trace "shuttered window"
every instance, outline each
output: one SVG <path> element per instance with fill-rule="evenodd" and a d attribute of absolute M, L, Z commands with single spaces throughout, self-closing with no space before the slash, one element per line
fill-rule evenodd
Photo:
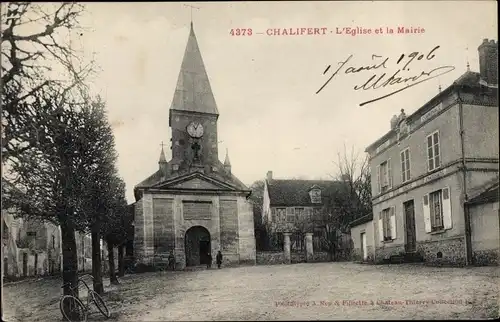
<path fill-rule="evenodd" d="M 439 132 L 434 132 L 434 133 L 428 136 L 427 139 L 427 145 L 428 167 L 428 171 L 432 171 L 435 169 L 439 168 L 441 164 L 440 161 L 440 147 Z"/>
<path fill-rule="evenodd" d="M 388 241 L 396 239 L 396 221 L 395 208 L 393 207 L 384 209 L 380 214 L 379 223 L 379 233 L 381 241 Z"/>
<path fill-rule="evenodd" d="M 403 183 L 411 179 L 410 170 L 410 152 L 409 148 L 407 148 L 400 153 L 401 161 L 402 181 Z"/>
<path fill-rule="evenodd" d="M 425 228 L 426 232 L 430 232 L 439 231 L 445 229 L 452 229 L 452 215 L 450 194 L 450 190 L 447 186 L 445 188 L 432 192 L 424 196 L 423 204 L 424 212 L 424 218 Z"/>

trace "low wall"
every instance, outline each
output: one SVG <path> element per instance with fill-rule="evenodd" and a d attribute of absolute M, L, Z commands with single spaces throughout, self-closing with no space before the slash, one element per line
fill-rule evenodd
<path fill-rule="evenodd" d="M 258 251 L 256 254 L 257 261 L 257 265 L 266 265 L 285 264 L 285 259 L 284 252 L 274 251 Z M 330 255 L 326 252 L 317 252 L 313 254 L 313 259 L 309 262 L 326 262 L 330 261 Z M 291 252 L 291 263 L 301 263 L 306 262 L 306 256 L 304 252 L 296 253 L 298 252 Z"/>

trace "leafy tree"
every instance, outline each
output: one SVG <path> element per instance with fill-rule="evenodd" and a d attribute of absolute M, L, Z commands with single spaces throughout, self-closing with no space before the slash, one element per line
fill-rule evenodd
<path fill-rule="evenodd" d="M 85 187 L 82 193 L 81 197 L 84 201 L 82 203 L 87 215 L 88 222 L 88 226 L 91 232 L 92 242 L 92 270 L 94 278 L 93 282 L 95 291 L 101 294 L 103 293 L 101 253 L 101 248 L 100 243 L 103 231 L 102 222 L 106 220 L 114 205 L 113 200 L 113 185 L 116 174 L 116 170 L 115 166 L 117 157 L 112 129 L 107 118 L 104 102 L 98 97 L 93 101 L 84 110 L 85 116 L 88 120 L 84 133 L 84 146 L 82 152 L 85 157 L 86 163 L 85 167 L 81 173 L 82 180 Z"/>
<path fill-rule="evenodd" d="M 16 189 L 11 189 L 4 200 L 9 206 L 13 206 L 19 210 L 21 216 L 33 219 L 41 219 L 50 221 L 60 225 L 62 238 L 63 266 L 63 280 L 65 284 L 69 283 L 64 289 L 64 294 L 70 294 L 70 287 L 76 286 L 77 280 L 77 259 L 75 235 L 75 231 L 85 231 L 88 222 L 81 198 L 84 188 L 80 175 L 86 165 L 84 152 L 86 148 L 84 136 L 88 121 L 82 111 L 81 103 L 68 95 L 65 100 L 61 100 L 57 93 L 50 97 L 47 93 L 40 97 L 38 92 L 33 101 L 34 113 L 31 130 L 28 135 L 36 139 L 32 147 L 11 160 L 9 173 L 14 174 L 16 178 L 12 182 Z"/>
<path fill-rule="evenodd" d="M 254 229 L 256 240 L 256 248 L 260 250 L 263 249 L 267 249 L 268 240 L 267 235 L 267 230 L 265 224 L 262 220 L 263 195 L 264 193 L 265 184 L 263 180 L 256 180 L 250 187 L 252 193 L 249 198 L 250 202 L 252 203 L 253 209 L 254 225 Z"/>
<path fill-rule="evenodd" d="M 109 276 L 111 284 L 118 284 L 118 280 L 116 276 L 116 271 L 113 251 L 115 246 L 122 247 L 127 239 L 129 228 L 131 222 L 129 219 L 129 209 L 127 205 L 125 194 L 125 184 L 122 179 L 117 176 L 114 176 L 111 184 L 109 204 L 110 205 L 109 212 L 103 224 L 103 233 L 108 249 L 109 271 Z M 121 265 L 123 265 L 123 258 L 120 257 Z"/>

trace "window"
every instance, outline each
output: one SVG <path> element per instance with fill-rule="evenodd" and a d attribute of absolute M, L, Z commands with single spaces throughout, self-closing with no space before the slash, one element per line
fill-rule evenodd
<path fill-rule="evenodd" d="M 31 231 L 27 231 L 29 232 L 26 232 L 26 235 L 30 237 L 36 237 L 36 232 Z"/>
<path fill-rule="evenodd" d="M 432 192 L 428 194 L 424 195 L 423 201 L 424 219 L 425 229 L 427 233 L 433 232 L 440 231 L 452 228 L 452 216 L 450 194 L 450 189 L 448 187 Z"/>
<path fill-rule="evenodd" d="M 306 220 L 305 215 L 305 213 L 304 208 L 295 208 L 295 213 L 297 220 Z"/>
<path fill-rule="evenodd" d="M 379 221 L 379 233 L 380 241 L 384 242 L 385 241 L 390 241 L 396 239 L 396 228 L 395 215 L 395 211 L 394 207 L 390 207 L 385 209 L 380 212 Z"/>
<path fill-rule="evenodd" d="M 290 207 L 286 209 L 286 221 L 289 222 L 295 222 L 295 209 Z"/>
<path fill-rule="evenodd" d="M 277 208 L 276 211 L 276 218 L 277 222 L 284 222 L 286 218 L 286 208 Z"/>
<path fill-rule="evenodd" d="M 410 152 L 409 148 L 408 148 L 404 150 L 400 153 L 401 159 L 402 180 L 403 183 L 411 179 L 410 170 Z"/>
<path fill-rule="evenodd" d="M 443 217 L 442 196 L 442 192 L 443 191 L 439 190 L 429 194 L 430 204 L 430 213 L 431 225 L 432 231 L 442 230 L 444 228 L 443 223 Z"/>
<path fill-rule="evenodd" d="M 52 235 L 52 249 L 55 249 L 55 237 L 56 236 Z"/>
<path fill-rule="evenodd" d="M 311 203 L 321 203 L 321 190 L 319 189 L 313 189 L 310 191 Z"/>
<path fill-rule="evenodd" d="M 439 136 L 439 132 L 434 132 L 434 133 L 428 136 L 427 139 L 427 146 L 428 166 L 428 170 L 431 171 L 440 167 L 440 157 Z"/>
<path fill-rule="evenodd" d="M 378 171 L 378 180 L 379 192 L 384 192 L 388 190 L 392 187 L 392 178 L 391 161 L 389 158 L 388 160 L 380 164 L 377 168 L 378 168 L 377 173 Z"/>

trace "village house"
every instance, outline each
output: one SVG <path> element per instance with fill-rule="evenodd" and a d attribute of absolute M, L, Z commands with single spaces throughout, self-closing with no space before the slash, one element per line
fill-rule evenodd
<path fill-rule="evenodd" d="M 406 116 L 403 110 L 391 120 L 391 130 L 365 150 L 369 153 L 372 178 L 373 214 L 359 219 L 351 224 L 351 232 L 358 257 L 378 262 L 394 259 L 422 259 L 426 262 L 457 265 L 472 264 L 475 258 L 481 258 L 481 263 L 498 261 L 499 236 L 498 215 L 498 185 L 495 191 L 494 184 L 498 183 L 499 157 L 497 75 L 498 46 L 496 41 L 485 39 L 478 49 L 480 68 L 479 73 L 468 70 L 451 85 L 439 93 L 411 115 Z M 481 197 L 487 190 L 490 198 Z M 490 197 L 496 194 L 496 202 Z"/>
<path fill-rule="evenodd" d="M 2 242 L 3 276 L 10 278 L 18 278 L 41 275 L 53 275 L 61 272 L 62 268 L 62 255 L 61 232 L 59 226 L 49 221 L 45 221 L 38 219 L 25 219 L 17 216 L 17 212 L 15 208 L 2 208 Z M 77 247 L 78 267 L 80 271 L 90 271 L 92 266 L 91 251 L 91 240 L 90 235 L 80 232 L 75 232 L 75 238 Z M 3 192 L 7 192 L 14 187 L 7 180 L 2 180 Z"/>
<path fill-rule="evenodd" d="M 266 227 L 270 243 L 277 249 L 283 249 L 287 255 L 291 252 L 306 252 L 306 258 L 313 256 L 314 252 L 323 251 L 328 251 L 328 246 L 325 242 L 327 235 L 328 222 L 324 221 L 323 208 L 329 195 L 343 184 L 339 181 L 319 180 L 279 179 L 274 179 L 272 171 L 268 171 L 264 185 L 262 216 L 262 222 Z M 345 239 L 344 244 L 349 245 L 349 235 Z M 339 232 L 340 237 L 343 232 Z"/>

